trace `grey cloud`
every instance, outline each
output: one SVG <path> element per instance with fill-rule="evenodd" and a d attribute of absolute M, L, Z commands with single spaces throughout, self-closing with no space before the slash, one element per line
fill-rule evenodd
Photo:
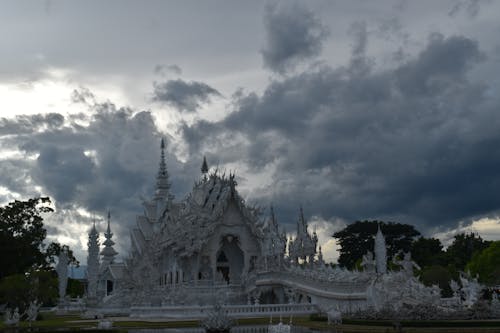
<path fill-rule="evenodd" d="M 14 118 L 0 118 L 0 135 L 4 135 L 25 133 L 29 133 L 34 132 L 45 127 L 52 129 L 61 127 L 64 123 L 64 116 L 58 113 L 50 113 L 46 114 L 24 115 L 17 116 Z"/>
<path fill-rule="evenodd" d="M 320 21 L 314 13 L 299 3 L 280 2 L 266 5 L 264 20 L 266 36 L 266 45 L 261 51 L 265 67 L 266 67 L 278 73 L 283 74 L 300 62 L 320 54 L 322 48 L 322 44 L 328 34 L 328 30 Z"/>
<path fill-rule="evenodd" d="M 202 156 L 187 163 L 180 163 L 171 151 L 171 137 L 159 134 L 150 112 L 138 112 L 128 108 L 118 108 L 111 103 L 98 103 L 89 107 L 88 116 L 83 116 L 89 125 L 82 126 L 67 126 L 60 128 L 46 126 L 40 131 L 37 122 L 29 122 L 34 127 L 30 130 L 28 125 L 24 124 L 25 130 L 2 139 L 2 143 L 10 145 L 31 156 L 39 155 L 35 160 L 21 161 L 0 161 L 0 169 L 5 176 L 0 176 L 0 185 L 25 197 L 31 196 L 34 185 L 40 186 L 43 195 L 48 195 L 56 202 L 58 212 L 71 212 L 81 207 L 102 217 L 109 208 L 113 212 L 114 230 L 120 243 L 126 242 L 129 228 L 134 222 L 136 214 L 141 211 L 141 196 L 152 197 L 158 165 L 160 152 L 159 146 L 161 135 L 167 139 L 167 162 L 172 184 L 172 192 L 178 197 L 183 197 L 199 174 Z M 48 216 L 48 225 L 55 225 L 65 219 L 57 215 L 52 218 Z"/>
<path fill-rule="evenodd" d="M 182 70 L 179 66 L 174 64 L 170 65 L 163 65 L 159 64 L 154 67 L 154 73 L 162 76 L 166 76 L 167 74 L 172 73 L 176 75 L 180 75 L 182 74 Z"/>
<path fill-rule="evenodd" d="M 24 197 L 27 196 L 35 196 L 39 195 L 30 183 L 30 178 L 31 176 L 29 172 L 32 166 L 29 161 L 11 158 L 9 159 L 4 159 L 0 160 L 0 185 L 6 188 L 11 192 L 16 193 Z M 8 200 L 12 200 L 14 199 L 11 195 L 7 195 Z M 5 200 L 0 201 L 5 203 Z"/>
<path fill-rule="evenodd" d="M 258 173 L 273 163 L 278 166 L 270 185 L 255 195 L 260 202 L 273 201 L 287 223 L 294 221 L 298 204 L 303 204 L 307 211 L 314 212 L 326 219 L 340 218 L 346 221 L 367 218 L 395 219 L 407 223 L 414 223 L 425 232 L 428 227 L 455 225 L 459 221 L 499 210 L 494 185 L 500 181 L 497 171 L 500 164 L 500 154 L 493 153 L 500 141 L 497 129 L 500 120 L 496 115 L 500 102 L 497 97 L 485 95 L 487 85 L 470 82 L 468 72 L 484 58 L 476 41 L 460 36 L 445 37 L 434 34 L 426 47 L 415 57 L 395 68 L 383 71 L 355 73 L 349 68 L 333 68 L 325 66 L 319 70 L 306 72 L 271 82 L 262 94 L 239 94 L 235 101 L 236 109 L 224 119 L 216 123 L 200 122 L 184 129 L 185 139 L 200 150 L 206 149 L 207 138 L 220 138 L 229 132 L 247 139 L 239 141 L 239 150 L 246 155 L 244 163 Z M 224 156 L 224 144 L 217 150 Z M 353 52 L 353 57 L 363 53 Z"/>
<path fill-rule="evenodd" d="M 462 1 L 457 1 L 448 13 L 449 16 L 454 17 L 461 12 L 464 12 L 468 17 L 473 18 L 477 16 L 480 10 L 481 3 L 485 3 L 489 1 L 471 0 L 464 0 Z"/>
<path fill-rule="evenodd" d="M 153 100 L 159 102 L 163 102 L 173 106 L 182 112 L 195 112 L 200 107 L 202 103 L 209 103 L 212 97 L 220 97 L 222 96 L 217 90 L 202 82 L 193 81 L 187 82 L 178 78 L 177 80 L 171 80 L 161 83 L 155 83 L 154 85 Z"/>
<path fill-rule="evenodd" d="M 94 95 L 88 88 L 84 87 L 80 87 L 79 89 L 74 89 L 72 93 L 70 98 L 73 103 L 80 103 L 85 104 L 92 105 L 96 103 L 96 99 Z"/>
<path fill-rule="evenodd" d="M 455 36 L 445 39 L 441 34 L 433 34 L 430 39 L 428 48 L 423 52 L 419 56 L 415 61 L 407 63 L 397 71 L 397 82 L 401 89 L 409 93 L 426 94 L 432 94 L 440 92 L 445 89 L 456 86 L 457 80 L 462 81 L 466 79 L 464 75 L 470 67 L 483 59 L 484 55 L 479 51 L 477 42 L 467 38 L 459 36 Z"/>

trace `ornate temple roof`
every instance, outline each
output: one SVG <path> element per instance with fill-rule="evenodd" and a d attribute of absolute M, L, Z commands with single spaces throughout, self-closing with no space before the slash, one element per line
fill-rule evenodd
<path fill-rule="evenodd" d="M 156 189 L 153 200 L 143 200 L 144 214 L 137 217 L 137 227 L 132 230 L 131 235 L 133 247 L 138 253 L 144 253 L 146 248 L 153 253 L 157 253 L 168 247 L 180 256 L 188 256 L 200 251 L 203 245 L 209 240 L 211 235 L 222 220 L 223 215 L 230 205 L 234 205 L 240 213 L 244 222 L 258 239 L 264 239 L 264 224 L 260 217 L 260 210 L 255 207 L 248 207 L 243 199 L 236 190 L 237 185 L 234 174 L 221 174 L 217 171 L 210 173 L 206 159 L 204 157 L 201 169 L 202 178 L 195 183 L 190 193 L 182 200 L 174 203 L 170 190 L 164 152 L 165 146 L 162 139 L 159 170 L 156 182 Z"/>
<path fill-rule="evenodd" d="M 183 201 L 178 204 L 179 209 L 178 214 L 167 214 L 162 222 L 161 237 L 161 245 L 169 247 L 182 256 L 187 256 L 199 251 L 206 242 L 221 220 L 224 213 L 228 208 L 230 204 L 234 204 L 240 212 L 244 221 L 249 227 L 253 234 L 258 238 L 263 238 L 262 228 L 263 224 L 260 218 L 260 210 L 254 207 L 247 207 L 243 199 L 238 193 L 236 189 L 236 183 L 234 174 L 231 174 L 227 177 L 214 172 L 195 184 L 192 190 Z"/>

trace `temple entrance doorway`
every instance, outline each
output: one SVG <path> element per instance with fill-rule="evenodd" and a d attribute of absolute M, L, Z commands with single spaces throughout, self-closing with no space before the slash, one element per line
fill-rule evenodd
<path fill-rule="evenodd" d="M 239 241 L 237 237 L 231 235 L 227 235 L 221 240 L 221 245 L 217 253 L 217 257 L 216 267 L 217 271 L 227 283 L 239 283 L 241 280 L 241 276 L 243 271 L 244 263 L 244 254 L 239 245 Z"/>
<path fill-rule="evenodd" d="M 216 269 L 218 273 L 223 278 L 221 279 L 225 280 L 228 284 L 230 280 L 229 277 L 229 263 L 226 255 L 223 250 L 218 253 L 217 260 L 217 267 Z"/>
<path fill-rule="evenodd" d="M 106 295 L 110 295 L 113 291 L 113 281 L 109 280 L 106 280 Z"/>

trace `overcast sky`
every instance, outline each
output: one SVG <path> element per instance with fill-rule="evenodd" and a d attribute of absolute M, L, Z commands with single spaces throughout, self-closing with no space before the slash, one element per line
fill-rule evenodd
<path fill-rule="evenodd" d="M 273 203 L 279 222 L 293 234 L 300 205 L 318 234 L 327 258 L 333 260 L 337 255 L 331 233 L 356 220 L 375 219 L 413 224 L 426 236 L 437 236 L 445 241 L 461 230 L 474 230 L 487 239 L 500 239 L 500 1 L 451 1 L 197 1 L 0 1 L 0 203 L 42 195 L 51 197 L 58 211 L 45 219 L 50 239 L 70 245 L 84 263 L 88 230 L 94 215 L 104 231 L 103 217 L 110 209 L 118 252 L 126 257 L 129 228 L 142 211 L 140 197 L 151 198 L 158 164 L 160 137 L 166 138 L 168 168 L 176 199 L 183 199 L 199 176 L 203 155 L 211 167 L 236 172 L 240 192 L 247 201 L 267 209 Z"/>

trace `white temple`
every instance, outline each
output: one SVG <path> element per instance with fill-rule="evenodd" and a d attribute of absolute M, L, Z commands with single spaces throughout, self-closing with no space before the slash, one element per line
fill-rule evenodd
<path fill-rule="evenodd" d="M 375 243 L 375 260 L 370 252 L 363 259 L 364 271 L 350 271 L 324 264 L 316 233 L 310 233 L 301 207 L 298 218 L 296 237 L 287 240 L 285 232 L 281 229 L 271 206 L 270 215 L 264 218 L 258 208 L 247 205 L 238 192 L 234 174 L 209 173 L 207 162 L 203 160 L 200 179 L 196 181 L 192 190 L 184 199 L 177 201 L 170 192 L 170 183 L 164 153 L 165 146 L 162 139 L 159 170 L 156 180 L 156 190 L 151 200 L 143 201 L 144 213 L 137 217 L 136 225 L 131 231 L 131 250 L 125 262 L 116 262 L 110 214 L 100 259 L 98 235 L 94 225 L 89 234 L 88 281 L 88 304 L 103 311 L 124 313 L 139 317 L 155 316 L 164 317 L 201 316 L 203 307 L 222 302 L 238 313 L 280 309 L 281 313 L 310 313 L 335 309 L 341 312 L 350 312 L 386 306 L 399 307 L 420 302 L 440 302 L 439 289 L 426 287 L 404 272 L 387 272 L 387 262 L 385 240 L 379 227 Z M 271 307 L 266 304 L 280 305 Z"/>

